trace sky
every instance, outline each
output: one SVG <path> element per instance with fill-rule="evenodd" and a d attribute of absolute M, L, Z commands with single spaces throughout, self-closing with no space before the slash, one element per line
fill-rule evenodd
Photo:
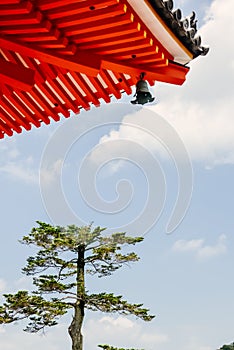
<path fill-rule="evenodd" d="M 194 10 L 197 14 L 199 31 L 202 38 L 202 44 L 211 47 L 207 56 L 197 58 L 191 62 L 186 82 L 181 86 L 158 83 L 151 89 L 158 102 L 150 106 L 139 108 L 129 103 L 131 96 L 125 96 L 119 101 L 83 112 L 66 120 L 26 132 L 0 141 L 1 230 L 2 234 L 0 250 L 0 294 L 30 288 L 30 281 L 20 273 L 27 257 L 33 252 L 28 247 L 20 245 L 18 240 L 28 233 L 38 220 L 57 225 L 93 223 L 109 228 L 108 232 L 125 231 L 130 235 L 144 235 L 144 241 L 135 247 L 141 261 L 120 270 L 112 277 L 103 279 L 88 278 L 87 287 L 91 292 L 108 291 L 123 295 L 129 302 L 142 302 L 156 317 L 150 324 L 134 318 L 107 314 L 87 313 L 84 326 L 85 350 L 93 350 L 100 344 L 108 343 L 120 347 L 134 347 L 147 350 L 215 350 L 223 345 L 234 341 L 233 322 L 234 305 L 233 301 L 234 199 L 234 125 L 233 121 L 234 99 L 234 44 L 230 34 L 234 31 L 233 11 L 234 5 L 233 0 L 196 1 L 192 0 L 178 0 L 173 3 L 187 14 Z M 31 335 L 22 331 L 23 324 L 0 326 L 0 345 L 3 350 L 28 349 L 62 350 L 71 348 L 67 330 L 69 315 L 61 319 L 59 326 L 48 329 L 45 334 Z"/>

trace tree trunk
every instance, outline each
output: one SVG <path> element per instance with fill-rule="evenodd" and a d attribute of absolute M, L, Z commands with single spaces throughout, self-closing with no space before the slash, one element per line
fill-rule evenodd
<path fill-rule="evenodd" d="M 81 331 L 83 320 L 84 316 L 83 316 L 80 308 L 79 305 L 75 308 L 75 313 L 71 324 L 69 327 L 68 331 L 72 341 L 72 350 L 82 350 L 83 348 L 83 337 Z"/>
<path fill-rule="evenodd" d="M 84 316 L 85 294 L 84 268 L 85 263 L 84 262 L 85 245 L 80 245 L 78 248 L 77 271 L 77 300 L 75 305 L 74 306 L 74 315 L 71 323 L 69 327 L 68 332 L 72 340 L 72 350 L 82 350 L 83 348 L 83 337 L 81 332 Z"/>

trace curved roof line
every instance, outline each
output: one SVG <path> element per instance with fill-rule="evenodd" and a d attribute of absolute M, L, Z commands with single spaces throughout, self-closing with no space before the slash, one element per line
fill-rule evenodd
<path fill-rule="evenodd" d="M 168 50 L 173 57 L 175 62 L 184 65 L 188 63 L 193 59 L 200 55 L 205 55 L 208 53 L 209 49 L 201 45 L 201 37 L 197 33 L 197 20 L 195 19 L 196 15 L 194 11 L 189 17 L 182 18 L 182 11 L 179 9 L 173 10 L 173 0 L 145 0 L 141 1 L 137 0 L 127 0 L 151 31 L 158 39 Z"/>

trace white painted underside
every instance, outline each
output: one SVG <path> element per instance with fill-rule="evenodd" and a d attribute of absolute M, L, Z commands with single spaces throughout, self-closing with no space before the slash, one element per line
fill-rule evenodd
<path fill-rule="evenodd" d="M 174 58 L 174 61 L 181 64 L 186 64 L 192 60 L 192 55 L 193 54 L 189 55 L 187 49 L 183 48 L 182 44 L 179 44 L 179 40 L 177 41 L 176 37 L 170 31 L 166 29 L 166 25 L 163 25 L 157 17 L 152 11 L 150 7 L 145 1 L 135 0 L 126 0 L 132 7 L 150 31 L 161 43 L 169 52 Z"/>

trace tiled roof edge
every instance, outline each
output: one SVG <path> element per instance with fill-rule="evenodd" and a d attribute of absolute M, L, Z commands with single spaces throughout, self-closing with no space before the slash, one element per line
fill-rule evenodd
<path fill-rule="evenodd" d="M 176 36 L 180 41 L 192 54 L 194 59 L 195 58 L 201 55 L 204 56 L 209 52 L 209 48 L 201 45 L 201 36 L 197 34 L 197 24 L 196 15 L 194 11 L 188 17 L 182 18 L 182 11 L 179 9 L 173 10 L 173 0 L 147 0 L 148 2 L 155 10 L 157 12 L 168 27 Z"/>

